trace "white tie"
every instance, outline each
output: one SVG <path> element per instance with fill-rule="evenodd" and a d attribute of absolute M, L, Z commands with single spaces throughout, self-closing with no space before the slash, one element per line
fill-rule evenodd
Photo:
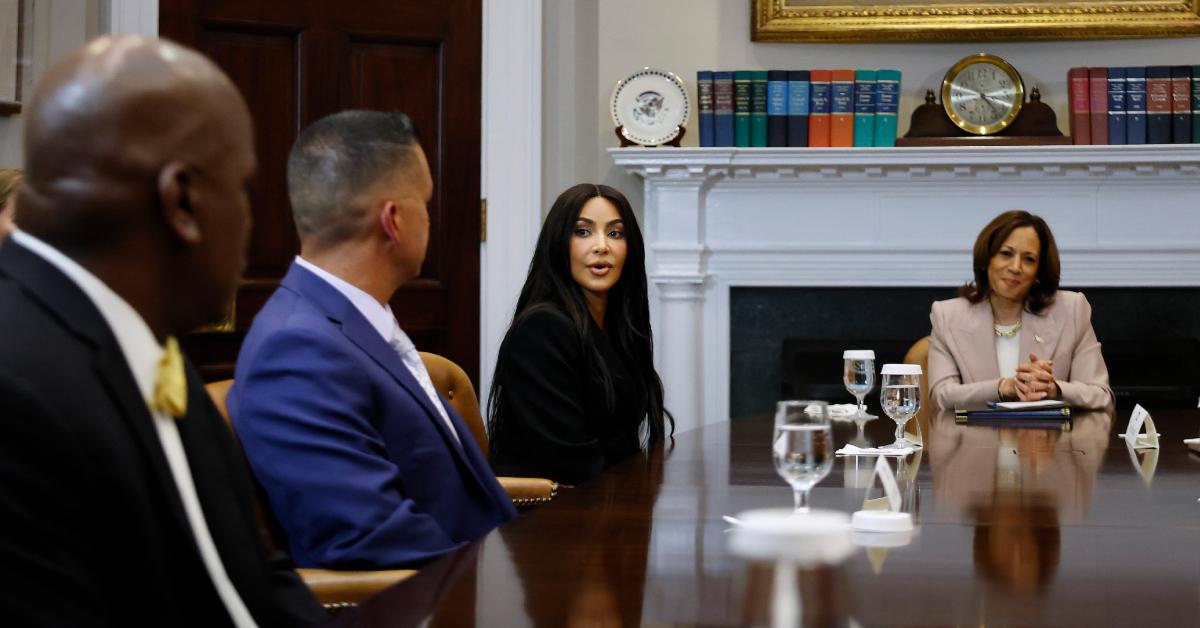
<path fill-rule="evenodd" d="M 417 381 L 442 418 L 452 435 L 461 443 L 460 439 L 445 409 L 440 400 L 439 396 L 415 346 L 396 322 L 393 329 L 389 344 L 398 354 L 406 367 Z"/>

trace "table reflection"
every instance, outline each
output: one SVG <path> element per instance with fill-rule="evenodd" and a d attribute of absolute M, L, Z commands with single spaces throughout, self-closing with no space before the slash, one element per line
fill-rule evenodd
<path fill-rule="evenodd" d="M 637 472 L 620 475 L 604 474 L 591 483 L 589 494 L 593 504 L 587 517 L 539 533 L 515 526 L 504 527 L 498 532 L 507 556 L 514 567 L 524 595 L 524 614 L 534 626 L 559 627 L 581 627 L 638 626 L 641 622 L 643 584 L 646 577 L 647 555 L 644 548 L 649 544 L 653 509 L 662 480 L 662 461 L 640 456 L 629 463 Z M 569 538 L 560 551 L 547 549 L 558 535 Z M 546 550 L 555 552 L 554 560 L 547 560 Z M 621 551 L 629 546 L 642 551 Z"/>
<path fill-rule="evenodd" d="M 927 442 L 933 478 L 934 497 L 940 511 L 952 509 L 973 525 L 973 555 L 976 572 L 994 586 L 1019 592 L 1042 591 L 1053 579 L 1059 563 L 1062 525 L 1081 521 L 1087 514 L 1097 473 L 1109 443 L 1112 418 L 1111 411 L 1080 413 L 1062 429 L 1019 429 L 955 425 L 953 412 L 941 412 L 933 418 Z"/>
<path fill-rule="evenodd" d="M 1166 437 L 1161 450 L 1132 452 L 1112 432 L 1124 429 L 1128 408 L 1120 413 L 1077 413 L 1069 431 L 956 425 L 950 413 L 933 414 L 924 435 L 925 448 L 906 458 L 891 460 L 901 492 L 901 509 L 914 515 L 917 531 L 904 538 L 850 539 L 862 548 L 840 564 L 805 567 L 732 555 L 727 546 L 728 525 L 721 517 L 753 509 L 789 507 L 791 495 L 771 466 L 771 417 L 711 426 L 677 435 L 674 449 L 617 465 L 592 482 L 561 492 L 554 502 L 519 517 L 463 551 L 428 565 L 417 575 L 338 619 L 338 625 L 522 626 L 753 625 L 1027 625 L 1032 626 L 1181 625 L 1200 615 L 1195 548 L 1200 546 L 1196 516 L 1200 465 L 1175 438 L 1196 434 L 1200 411 L 1157 410 L 1154 419 Z M 881 494 L 867 491 L 875 457 L 846 458 L 814 492 L 814 507 L 851 513 Z M 868 444 L 889 443 L 892 426 L 884 418 L 865 426 Z M 837 446 L 859 437 L 850 423 L 833 429 Z"/>

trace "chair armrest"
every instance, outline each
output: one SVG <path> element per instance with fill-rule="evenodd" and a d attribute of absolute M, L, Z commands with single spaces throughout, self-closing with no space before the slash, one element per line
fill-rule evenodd
<path fill-rule="evenodd" d="M 543 478 L 534 478 L 501 476 L 497 478 L 516 506 L 529 506 L 538 505 L 550 502 L 556 495 L 559 487 L 559 483 Z"/>
<path fill-rule="evenodd" d="M 307 568 L 298 568 L 297 572 L 321 604 L 330 610 L 355 605 L 361 601 L 417 573 L 417 571 L 404 569 L 369 571 L 345 571 Z"/>

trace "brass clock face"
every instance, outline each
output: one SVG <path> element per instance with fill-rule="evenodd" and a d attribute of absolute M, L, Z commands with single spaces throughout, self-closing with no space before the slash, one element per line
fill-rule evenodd
<path fill-rule="evenodd" d="M 1020 75 L 1012 65 L 995 55 L 981 53 L 966 57 L 950 68 L 942 82 L 941 99 L 947 115 L 957 126 L 970 133 L 978 135 L 988 135 L 997 133 L 1010 125 L 1020 112 L 1024 99 L 1024 86 Z"/>

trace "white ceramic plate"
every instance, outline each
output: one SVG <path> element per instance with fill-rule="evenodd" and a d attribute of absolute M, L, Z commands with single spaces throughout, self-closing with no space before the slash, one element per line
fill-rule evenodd
<path fill-rule="evenodd" d="M 688 120 L 690 105 L 684 83 L 674 73 L 650 68 L 645 68 L 616 83 L 611 99 L 611 114 L 615 125 L 622 127 L 624 136 L 632 142 L 643 145 L 661 145 L 673 139 L 679 134 L 679 127 Z"/>

